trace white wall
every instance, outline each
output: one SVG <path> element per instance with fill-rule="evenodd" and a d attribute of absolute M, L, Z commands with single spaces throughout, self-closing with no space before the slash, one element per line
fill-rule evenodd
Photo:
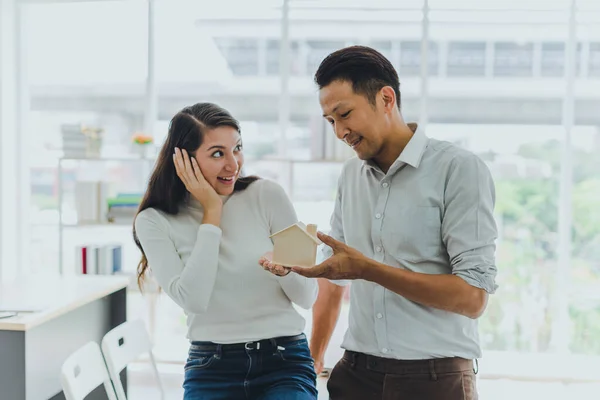
<path fill-rule="evenodd" d="M 9 281 L 16 277 L 19 251 L 17 240 L 19 236 L 17 199 L 19 190 L 17 169 L 18 165 L 17 112 L 16 56 L 16 38 L 15 31 L 16 9 L 15 0 L 0 0 L 0 280 Z"/>

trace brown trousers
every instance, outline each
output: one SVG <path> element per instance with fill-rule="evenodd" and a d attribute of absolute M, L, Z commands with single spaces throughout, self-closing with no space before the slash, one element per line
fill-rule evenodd
<path fill-rule="evenodd" d="M 473 361 L 460 358 L 448 358 L 429 360 L 396 360 L 377 357 L 354 352 L 346 351 L 343 357 L 336 365 L 332 371 L 327 384 L 330 400 L 474 400 L 478 399 Z"/>

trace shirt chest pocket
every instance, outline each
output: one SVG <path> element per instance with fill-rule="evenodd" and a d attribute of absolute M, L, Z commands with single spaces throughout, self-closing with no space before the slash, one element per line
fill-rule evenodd
<path fill-rule="evenodd" d="M 439 207 L 425 206 L 413 207 L 404 209 L 396 218 L 387 216 L 385 220 L 384 231 L 385 244 L 387 252 L 395 258 L 415 262 L 419 262 L 438 258 L 442 253 L 444 246 L 441 239 L 441 215 Z"/>

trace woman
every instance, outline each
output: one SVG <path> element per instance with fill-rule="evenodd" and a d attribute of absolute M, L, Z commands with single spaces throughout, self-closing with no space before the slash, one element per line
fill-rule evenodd
<path fill-rule="evenodd" d="M 244 163 L 239 124 L 226 110 L 207 102 L 184 108 L 174 116 L 134 224 L 134 238 L 143 256 L 138 268 L 138 284 L 142 284 L 145 273 L 149 267 L 158 284 L 187 314 L 188 338 L 191 342 L 184 378 L 184 399 L 230 399 L 293 400 L 316 399 L 316 375 L 304 332 L 305 322 L 292 303 L 308 310 L 312 306 L 318 291 L 316 282 L 270 265 L 261 256 L 270 252 L 273 246 L 270 235 L 296 222 L 297 217 L 290 201 L 281 187 L 270 180 L 239 176 Z M 271 270 L 272 274 L 260 268 L 259 261 Z"/>

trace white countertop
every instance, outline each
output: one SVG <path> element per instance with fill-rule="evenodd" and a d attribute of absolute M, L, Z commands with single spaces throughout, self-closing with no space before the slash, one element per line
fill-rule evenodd
<path fill-rule="evenodd" d="M 14 282 L 0 284 L 0 311 L 20 311 L 17 316 L 0 319 L 0 330 L 26 331 L 47 321 L 65 314 L 70 311 L 118 291 L 128 286 L 130 282 L 130 278 L 126 276 L 75 276 L 71 277 L 56 277 L 30 278 Z"/>

